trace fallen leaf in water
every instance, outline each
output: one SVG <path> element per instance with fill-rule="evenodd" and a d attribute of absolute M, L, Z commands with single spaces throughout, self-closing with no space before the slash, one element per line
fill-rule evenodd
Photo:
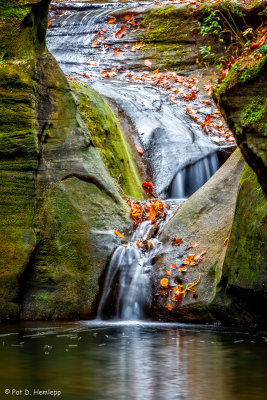
<path fill-rule="evenodd" d="M 85 73 L 83 73 L 83 77 L 88 78 L 90 78 L 90 76 L 89 76 Z"/>
<path fill-rule="evenodd" d="M 152 64 L 151 60 L 147 59 L 144 61 L 144 64 L 149 68 L 153 67 L 152 66 Z"/>
<path fill-rule="evenodd" d="M 169 283 L 167 278 L 162 278 L 160 281 L 160 285 L 163 287 L 168 287 Z"/>
<path fill-rule="evenodd" d="M 182 237 L 178 238 L 174 237 L 173 239 L 172 237 L 172 246 L 179 245 L 183 242 Z"/>
<path fill-rule="evenodd" d="M 158 74 L 159 73 L 159 69 L 157 69 L 153 71 L 152 74 L 153 76 Z"/>
<path fill-rule="evenodd" d="M 119 231 L 115 230 L 114 232 L 116 236 L 121 237 L 119 238 L 124 238 L 126 237 L 122 235 Z"/>
<path fill-rule="evenodd" d="M 125 20 L 131 19 L 129 18 L 133 18 L 128 14 L 123 17 Z"/>
<path fill-rule="evenodd" d="M 116 17 L 114 16 L 108 16 L 108 23 L 110 24 L 115 22 L 116 21 Z"/>
<path fill-rule="evenodd" d="M 95 40 L 91 45 L 92 47 L 96 47 L 98 44 L 98 40 Z"/>
<path fill-rule="evenodd" d="M 164 273 L 167 275 L 171 275 L 171 270 L 168 270 Z"/>
<path fill-rule="evenodd" d="M 114 48 L 113 51 L 113 52 L 115 56 L 124 55 L 124 52 L 119 51 L 119 49 L 118 48 Z"/>
<path fill-rule="evenodd" d="M 143 150 L 142 146 L 141 146 L 137 144 L 136 146 L 137 152 L 141 155 L 143 155 L 144 154 L 144 150 Z"/>
<path fill-rule="evenodd" d="M 118 38 L 122 38 L 126 33 L 126 25 L 122 25 L 120 29 L 115 33 L 115 37 Z"/>
<path fill-rule="evenodd" d="M 178 271 L 184 273 L 188 272 L 187 271 L 187 270 L 186 266 L 181 266 L 183 267 L 180 267 Z"/>
<path fill-rule="evenodd" d="M 168 304 L 168 310 L 170 310 L 170 312 L 173 308 L 171 304 Z"/>
<path fill-rule="evenodd" d="M 47 29 L 50 27 L 52 20 L 51 18 L 48 22 L 47 27 Z"/>
<path fill-rule="evenodd" d="M 151 247 L 152 243 L 152 241 L 148 241 L 147 244 L 148 247 Z"/>
<path fill-rule="evenodd" d="M 97 61 L 93 60 L 85 63 L 91 66 L 95 66 L 97 63 Z"/>
<path fill-rule="evenodd" d="M 171 264 L 170 267 L 173 268 L 177 268 L 177 265 L 175 264 Z"/>

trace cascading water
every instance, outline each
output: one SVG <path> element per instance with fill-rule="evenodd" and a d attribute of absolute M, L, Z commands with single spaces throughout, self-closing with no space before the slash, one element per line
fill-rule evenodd
<path fill-rule="evenodd" d="M 158 238 L 162 230 L 177 208 L 177 204 L 172 204 L 166 215 L 166 219 L 159 221 L 154 225 L 149 221 L 144 221 L 138 225 L 128 244 L 119 246 L 114 252 L 109 263 L 96 318 L 101 319 L 106 317 L 110 318 L 113 314 L 113 318 L 121 320 L 138 320 L 146 318 L 145 311 L 148 310 L 151 304 L 152 294 L 150 280 L 150 275 L 152 267 L 152 260 L 159 252 L 162 246 Z M 139 246 L 141 242 L 143 246 Z"/>
<path fill-rule="evenodd" d="M 112 24 L 107 24 L 107 15 L 143 3 L 109 3 L 87 4 L 81 9 L 80 5 L 68 14 L 57 17 L 51 24 L 47 34 L 47 44 L 49 49 L 55 57 L 66 74 L 78 74 L 79 78 L 83 79 L 83 73 L 91 77 L 85 81 L 93 86 L 101 94 L 114 101 L 130 122 L 138 136 L 140 143 L 144 149 L 146 158 L 149 162 L 155 188 L 158 196 L 166 197 L 170 185 L 178 171 L 212 153 L 218 148 L 211 137 L 205 134 L 199 124 L 195 123 L 188 115 L 184 106 L 180 106 L 170 101 L 169 96 L 163 93 L 157 88 L 128 81 L 124 78 L 115 77 L 107 79 L 102 79 L 99 70 L 109 70 L 113 67 L 129 72 L 129 68 L 135 70 L 144 62 L 139 60 L 140 54 L 125 51 L 123 56 L 114 56 L 112 49 L 122 45 L 127 45 L 113 35 L 114 28 Z M 92 46 L 96 33 L 102 30 L 107 37 L 106 46 L 99 48 Z M 134 43 L 138 38 L 128 38 Z"/>
<path fill-rule="evenodd" d="M 187 198 L 193 194 L 197 190 L 206 183 L 209 178 L 216 172 L 219 167 L 219 163 L 218 159 L 217 152 L 216 152 L 207 156 L 193 164 L 188 166 L 182 170 L 177 173 L 171 184 L 168 195 L 169 198 L 180 199 Z"/>
<path fill-rule="evenodd" d="M 185 108 L 171 102 L 168 96 L 155 87 L 141 85 L 110 77 L 108 81 L 102 80 L 99 71 L 116 67 L 127 72 L 129 67 L 135 70 L 140 64 L 136 63 L 136 55 L 128 51 L 119 59 L 114 56 L 112 49 L 122 43 L 113 36 L 112 28 L 107 22 L 107 14 L 135 6 L 142 3 L 71 3 L 71 8 L 63 15 L 55 18 L 48 31 L 47 38 L 48 47 L 66 74 L 82 77 L 85 72 L 91 79 L 86 79 L 95 89 L 108 98 L 113 100 L 131 123 L 145 152 L 146 158 L 150 164 L 156 191 L 159 196 L 180 199 L 188 197 L 209 179 L 218 167 L 216 151 L 217 145 L 186 113 Z M 151 294 L 150 276 L 153 258 L 159 253 L 161 246 L 158 238 L 164 226 L 177 208 L 177 201 L 173 201 L 165 220 L 153 224 L 148 221 L 140 223 L 128 244 L 119 246 L 113 253 L 107 271 L 97 314 L 98 319 L 107 318 L 134 320 L 145 318 L 146 310 L 150 307 L 152 292 Z M 100 49 L 92 46 L 96 34 L 101 31 L 105 33 L 110 32 L 105 46 Z M 144 243 L 146 248 L 136 245 L 138 241 Z"/>

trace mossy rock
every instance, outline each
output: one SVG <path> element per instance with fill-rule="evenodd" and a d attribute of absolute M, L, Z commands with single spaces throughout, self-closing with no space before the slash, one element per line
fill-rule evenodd
<path fill-rule="evenodd" d="M 90 132 L 94 146 L 100 151 L 104 162 L 113 178 L 121 188 L 123 194 L 140 199 L 144 199 L 144 193 L 142 186 L 141 179 L 139 175 L 139 169 L 134 159 L 137 155 L 132 149 L 126 138 L 121 131 L 115 116 L 110 108 L 99 93 L 89 86 L 77 81 L 71 81 L 70 83 L 75 95 L 82 118 Z"/>
<path fill-rule="evenodd" d="M 47 50 L 45 43 L 45 33 L 49 0 L 10 1 L 0 6 L 6 18 L 1 20 L 2 53 L 0 91 L 3 99 L 0 109 L 2 123 L 0 129 L 0 173 L 1 177 L 0 196 L 0 315 L 0 319 L 21 318 L 31 319 L 76 318 L 92 316 L 98 289 L 98 281 L 114 248 L 121 240 L 113 233 L 115 229 L 127 234 L 132 229 L 128 214 L 128 207 L 122 198 L 97 149 L 92 145 L 92 138 L 82 119 L 74 96 L 66 78 L 55 60 Z M 10 31 L 10 24 L 15 27 Z"/>
<path fill-rule="evenodd" d="M 256 175 L 246 163 L 240 182 L 239 191 L 236 206 L 235 215 L 232 226 L 224 262 L 221 283 L 218 288 L 217 296 L 214 303 L 227 304 L 230 313 L 237 315 L 237 321 L 263 325 L 267 324 L 266 308 L 267 304 L 267 253 L 266 249 L 267 233 L 267 202 L 261 187 L 258 182 Z"/>
<path fill-rule="evenodd" d="M 266 196 L 267 194 L 267 147 L 266 143 L 267 123 L 267 56 L 262 53 L 260 48 L 251 55 L 254 57 L 244 57 L 237 60 L 230 70 L 226 78 L 215 90 L 215 99 L 223 114 L 230 128 L 233 132 L 237 142 L 247 162 L 255 172 Z"/>

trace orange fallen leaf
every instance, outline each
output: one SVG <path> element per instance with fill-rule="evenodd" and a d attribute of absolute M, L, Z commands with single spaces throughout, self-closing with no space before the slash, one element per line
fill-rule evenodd
<path fill-rule="evenodd" d="M 47 26 L 47 30 L 49 28 L 52 21 L 52 20 L 51 18 L 48 22 Z"/>
<path fill-rule="evenodd" d="M 160 285 L 163 287 L 168 287 L 169 283 L 167 278 L 162 278 L 160 281 Z"/>
<path fill-rule="evenodd" d="M 148 247 L 151 247 L 152 243 L 152 241 L 148 241 L 147 244 Z"/>
<path fill-rule="evenodd" d="M 95 66 L 97 63 L 97 61 L 93 60 L 85 63 L 92 66 Z"/>
<path fill-rule="evenodd" d="M 92 47 L 96 47 L 98 44 L 98 40 L 95 40 L 91 45 Z"/>
<path fill-rule="evenodd" d="M 168 304 L 168 310 L 170 310 L 171 311 L 173 307 L 172 306 L 171 304 Z"/>
<path fill-rule="evenodd" d="M 126 33 L 126 25 L 122 25 L 120 29 L 115 33 L 115 37 L 118 38 L 122 38 Z"/>
<path fill-rule="evenodd" d="M 85 73 L 83 73 L 83 77 L 88 78 L 90 78 L 90 76 Z"/>
<path fill-rule="evenodd" d="M 124 238 L 126 237 L 122 235 L 119 231 L 115 230 L 114 232 L 116 236 L 121 237 L 119 238 Z"/>
<path fill-rule="evenodd" d="M 226 246 L 228 242 L 229 238 L 229 234 L 224 240 L 224 246 Z"/>
<path fill-rule="evenodd" d="M 116 21 L 116 17 L 114 16 L 108 16 L 108 23 L 110 24 L 115 22 Z"/>
<path fill-rule="evenodd" d="M 178 238 L 174 237 L 172 240 L 172 246 L 179 245 L 183 242 L 182 237 Z"/>
<path fill-rule="evenodd" d="M 120 55 L 124 55 L 124 52 L 119 51 L 119 49 L 118 48 L 114 48 L 113 51 L 114 55 L 119 56 Z"/>
<path fill-rule="evenodd" d="M 168 270 L 164 273 L 167 275 L 171 275 L 171 270 Z"/>
<path fill-rule="evenodd" d="M 171 264 L 170 267 L 173 268 L 177 268 L 176 264 Z"/>
<path fill-rule="evenodd" d="M 187 271 L 187 270 L 186 266 L 181 266 L 183 267 L 180 267 L 178 271 L 184 273 L 188 272 Z"/>

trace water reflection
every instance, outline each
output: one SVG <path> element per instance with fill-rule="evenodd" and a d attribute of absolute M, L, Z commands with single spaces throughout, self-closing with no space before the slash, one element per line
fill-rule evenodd
<path fill-rule="evenodd" d="M 267 344 L 263 335 L 250 333 L 170 325 L 144 324 L 138 325 L 132 324 L 95 325 L 89 324 L 63 324 L 44 329 L 44 324 L 36 329 L 24 324 L 1 333 L 0 341 L 1 393 L 7 388 L 51 390 L 60 390 L 62 394 L 60 398 L 66 400 L 102 399 L 107 400 L 163 400 L 167 399 L 184 400 L 262 400 L 266 398 L 267 384 L 266 380 L 267 368 L 266 364 Z M 5 399 L 14 398 L 11 396 L 5 395 Z M 5 335 L 13 332 L 17 335 Z M 20 399 L 30 397 L 22 395 Z"/>

